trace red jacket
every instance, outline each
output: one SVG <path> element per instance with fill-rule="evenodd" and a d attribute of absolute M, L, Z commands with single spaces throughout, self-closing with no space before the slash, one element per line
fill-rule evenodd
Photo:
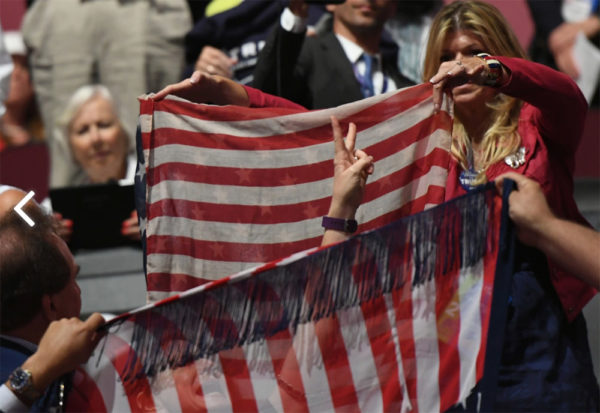
<path fill-rule="evenodd" d="M 587 104 L 578 87 L 568 76 L 542 65 L 518 58 L 496 57 L 511 73 L 507 80 L 497 89 L 501 92 L 525 101 L 520 113 L 518 130 L 522 140 L 522 145 L 526 148 L 525 163 L 517 169 L 513 169 L 503 161 L 490 166 L 486 172 L 487 180 L 492 180 L 505 172 L 516 171 L 537 181 L 541 186 L 554 213 L 561 217 L 588 225 L 580 213 L 573 197 L 573 176 L 575 153 L 582 134 L 587 108 Z M 550 275 L 568 319 L 572 320 L 595 294 L 596 290 L 584 282 L 562 270 L 549 261 Z M 266 94 L 250 87 L 246 87 L 250 100 L 250 105 L 254 107 L 284 107 L 301 108 L 301 106 L 282 98 Z M 462 195 L 467 191 L 459 184 L 458 177 L 462 169 L 457 161 L 453 159 L 450 166 L 446 189 L 446 200 Z"/>

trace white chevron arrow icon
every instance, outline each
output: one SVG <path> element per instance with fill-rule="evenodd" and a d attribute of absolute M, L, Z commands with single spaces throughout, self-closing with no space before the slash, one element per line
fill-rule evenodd
<path fill-rule="evenodd" d="M 33 220 L 22 210 L 22 208 L 34 195 L 34 191 L 30 191 L 14 208 L 14 209 L 23 219 L 29 226 L 33 227 L 35 224 Z"/>

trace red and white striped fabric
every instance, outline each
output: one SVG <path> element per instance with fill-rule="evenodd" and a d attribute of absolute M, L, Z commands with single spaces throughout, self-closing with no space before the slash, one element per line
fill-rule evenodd
<path fill-rule="evenodd" d="M 423 85 L 328 110 L 305 112 L 279 108 L 253 109 L 196 105 L 172 97 L 161 102 L 143 100 L 140 120 L 147 176 L 147 266 L 150 297 L 154 299 L 195 286 L 199 286 L 122 317 L 86 367 L 88 399 L 70 407 L 79 411 L 178 411 L 211 412 L 440 411 L 464 400 L 482 374 L 496 256 L 497 206 L 480 193 L 413 215 L 443 200 L 449 154 L 451 120 L 447 113 L 432 114 L 431 86 Z M 358 216 L 363 234 L 326 249 L 313 249 L 280 258 L 320 243 L 320 217 L 327 212 L 332 183 L 333 145 L 328 117 L 335 114 L 343 123 L 356 122 L 359 133 L 357 146 L 374 156 L 377 162 Z M 223 278 L 226 274 L 271 261 L 263 266 Z"/>
<path fill-rule="evenodd" d="M 329 116 L 336 115 L 343 125 L 354 122 L 358 129 L 357 146 L 375 157 L 375 173 L 369 180 L 364 201 L 358 213 L 359 231 L 375 228 L 443 201 L 449 155 L 451 118 L 445 110 L 434 116 L 430 85 L 425 84 L 329 109 L 309 112 L 280 108 L 248 108 L 194 104 L 172 96 L 157 103 L 149 98 L 141 100 L 140 122 L 146 169 L 147 189 L 147 219 L 146 232 L 148 293 L 152 301 L 281 257 L 319 245 L 322 234 L 320 218 L 327 213 L 332 186 L 334 148 Z"/>
<path fill-rule="evenodd" d="M 498 248 L 499 205 L 492 189 L 463 197 L 328 248 L 303 252 L 252 270 L 206 284 L 123 316 L 123 323 L 114 327 L 88 364 L 85 392 L 89 401 L 67 406 L 79 411 L 116 411 L 265 412 L 396 411 L 429 412 L 444 411 L 465 399 L 482 375 Z"/>

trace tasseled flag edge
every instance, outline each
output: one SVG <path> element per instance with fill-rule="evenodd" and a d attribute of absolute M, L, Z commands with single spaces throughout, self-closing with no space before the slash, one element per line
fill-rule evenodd
<path fill-rule="evenodd" d="M 492 185 L 487 186 L 428 210 L 354 237 L 336 245 L 265 265 L 248 276 L 230 277 L 228 282 L 215 281 L 215 288 L 204 288 L 194 294 L 176 299 L 171 299 L 121 318 L 120 323 L 126 321 L 134 323 L 134 327 L 129 358 L 124 376 L 131 380 L 144 375 L 150 377 L 163 370 L 182 366 L 194 360 L 213 355 L 221 351 L 268 338 L 285 329 L 289 329 L 293 335 L 297 326 L 331 316 L 338 311 L 359 305 L 402 287 L 407 282 L 411 282 L 413 288 L 457 269 L 472 266 L 488 252 L 494 249 L 498 236 L 491 212 L 495 191 Z"/>

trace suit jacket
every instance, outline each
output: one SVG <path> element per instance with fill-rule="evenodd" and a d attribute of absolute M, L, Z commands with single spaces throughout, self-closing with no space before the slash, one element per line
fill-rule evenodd
<path fill-rule="evenodd" d="M 6 338 L 0 336 L 0 383 L 4 383 L 15 369 L 23 364 L 27 358 L 33 354 L 33 351 L 27 348 L 21 344 Z"/>
<path fill-rule="evenodd" d="M 4 337 L 0 337 L 0 383 L 6 382 L 13 371 L 24 363 L 27 358 L 33 354 L 32 350 L 26 347 L 21 344 Z M 62 381 L 65 385 L 65 398 L 71 390 L 72 384 L 72 378 L 70 373 L 68 373 L 54 382 L 48 387 L 44 395 L 33 404 L 30 409 L 31 412 L 47 412 L 54 407 L 58 406 L 58 397 L 60 382 Z"/>
<path fill-rule="evenodd" d="M 285 31 L 279 24 L 272 32 L 260 54 L 254 73 L 253 86 L 265 92 L 283 97 L 310 109 L 328 108 L 363 99 L 359 83 L 354 74 L 354 70 L 335 34 L 330 31 L 311 37 Z M 382 70 L 385 75 L 393 79 L 398 88 L 409 86 L 415 84 L 401 75 L 396 65 L 396 56 L 387 56 L 382 53 Z"/>

